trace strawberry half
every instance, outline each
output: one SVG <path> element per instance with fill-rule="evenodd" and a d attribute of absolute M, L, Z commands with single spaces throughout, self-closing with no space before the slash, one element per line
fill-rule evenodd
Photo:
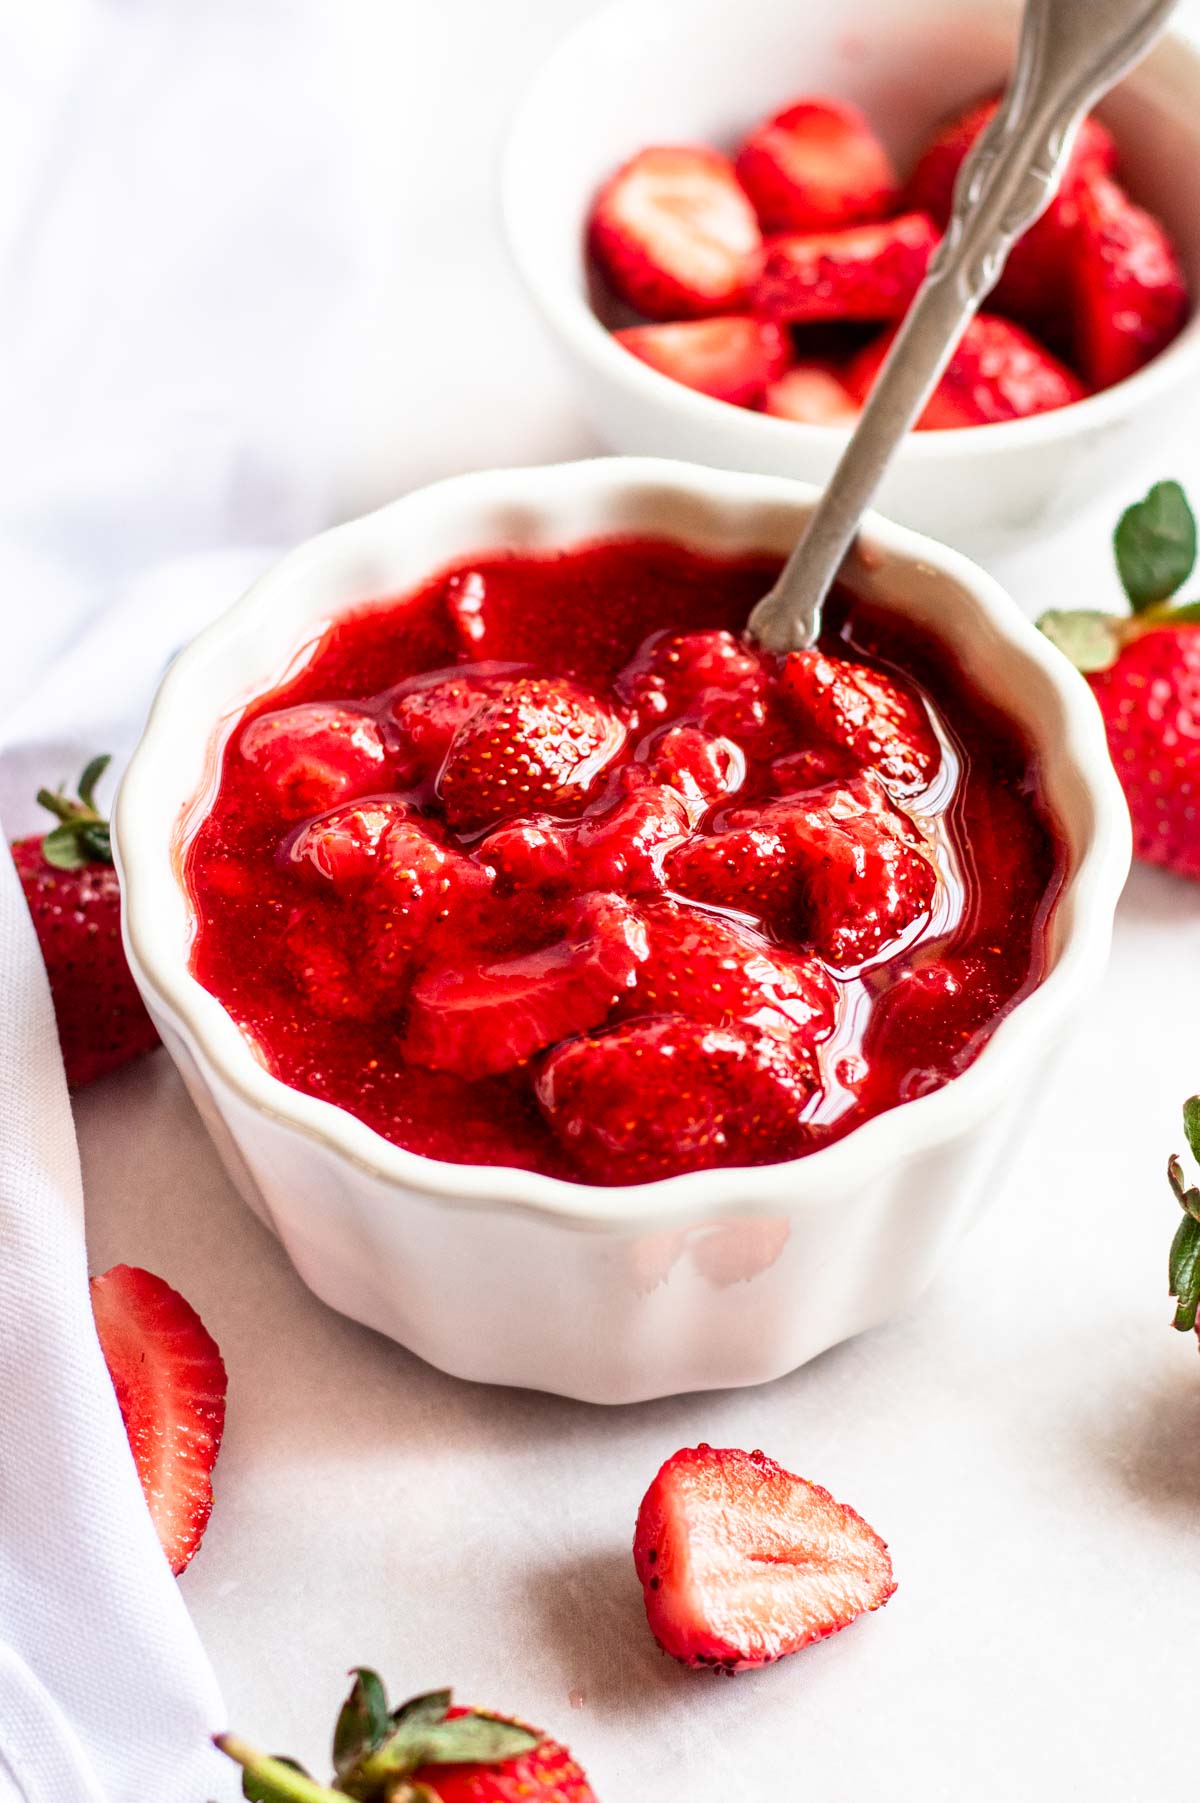
<path fill-rule="evenodd" d="M 456 828 L 478 828 L 532 808 L 578 806 L 593 780 L 624 742 L 625 729 L 615 715 L 591 694 L 560 678 L 521 678 L 507 684 L 467 720 L 453 738 L 438 787 L 447 818 Z"/>
<path fill-rule="evenodd" d="M 101 756 L 89 763 L 80 780 L 77 801 L 59 792 L 40 790 L 38 800 L 59 822 L 48 834 L 15 841 L 11 848 L 47 972 L 68 1084 L 79 1088 L 152 1049 L 160 1042 L 130 972 L 121 941 L 119 881 L 112 860 L 108 823 L 97 810 L 94 790 L 110 760 Z"/>
<path fill-rule="evenodd" d="M 767 386 L 762 411 L 774 417 L 815 425 L 847 425 L 858 417 L 859 406 L 836 371 L 829 366 L 813 362 L 798 363 Z"/>
<path fill-rule="evenodd" d="M 1076 315 L 1077 360 L 1084 375 L 1094 387 L 1109 387 L 1135 373 L 1169 344 L 1185 323 L 1189 305 L 1186 281 L 1171 239 L 1159 221 L 1132 202 L 1114 180 L 1096 176 L 1083 187 L 1078 197 L 1078 224 L 1075 237 L 1074 295 Z"/>
<path fill-rule="evenodd" d="M 1178 1331 L 1200 1331 L 1197 1318 L 1200 1311 L 1200 1188 L 1185 1185 L 1182 1165 L 1178 1156 L 1172 1156 L 1168 1163 L 1168 1176 L 1172 1191 L 1184 1214 L 1172 1242 L 1169 1264 L 1169 1293 L 1177 1304 L 1173 1324 Z M 1193 1096 L 1184 1106 L 1183 1115 L 1185 1136 L 1194 1161 L 1200 1164 L 1200 1096 Z"/>
<path fill-rule="evenodd" d="M 897 188 L 896 176 L 886 152 L 862 113 L 847 104 L 811 97 L 794 103 L 758 127 L 746 140 L 736 158 L 736 173 L 754 206 L 765 231 L 815 231 L 884 217 L 892 210 Z"/>
<path fill-rule="evenodd" d="M 158 1536 L 176 1576 L 184 1570 L 200 1545 L 213 1505 L 211 1478 L 224 1428 L 227 1378 L 219 1350 L 194 1309 L 162 1279 L 140 1268 L 119 1265 L 91 1280 L 90 1291 L 98 1338 L 111 1378 L 143 1490 Z"/>
<path fill-rule="evenodd" d="M 237 745 L 242 756 L 271 788 L 279 813 L 286 819 L 297 819 L 390 787 L 390 759 L 378 724 L 371 716 L 335 703 L 308 703 L 259 715 L 243 729 Z"/>
<path fill-rule="evenodd" d="M 632 708 L 636 729 L 646 731 L 658 718 L 665 722 L 686 717 L 712 734 L 725 736 L 744 748 L 754 746 L 767 727 L 771 684 L 768 672 L 758 653 L 727 631 L 717 629 L 684 633 L 665 632 L 647 641 L 632 661 L 619 673 L 614 684 L 620 697 Z"/>
<path fill-rule="evenodd" d="M 465 965 L 460 954 L 425 969 L 412 988 L 403 1051 L 413 1063 L 474 1079 L 511 1069 L 548 1045 L 601 1024 L 635 981 L 638 963 L 646 956 L 645 934 L 637 916 L 618 895 L 592 894 L 567 910 L 563 935 L 549 946 L 518 956 Z"/>
<path fill-rule="evenodd" d="M 776 322 L 795 324 L 844 320 L 883 321 L 900 319 L 907 310 L 923 280 L 940 235 L 927 214 L 912 212 L 887 221 L 814 234 L 788 234 L 770 239 L 765 246 L 761 271 L 752 295 L 753 311 Z"/>
<path fill-rule="evenodd" d="M 565 1747 L 519 1722 L 489 1713 L 452 1707 L 450 1690 L 427 1693 L 392 1709 L 377 1673 L 356 1667 L 353 1686 L 339 1715 L 333 1741 L 333 1788 L 317 1783 L 293 1760 L 263 1755 L 235 1734 L 214 1736 L 215 1744 L 244 1770 L 243 1794 L 257 1803 L 343 1803 L 348 1796 L 365 1803 L 597 1803 L 583 1772 Z"/>
<path fill-rule="evenodd" d="M 944 121 L 921 155 L 906 188 L 906 203 L 911 207 L 928 213 L 943 230 L 950 217 L 957 174 L 969 150 L 997 110 L 999 99 L 993 96 L 976 102 Z M 1110 174 L 1117 162 L 1117 146 L 1111 134 L 1099 120 L 1089 116 L 1082 122 L 1059 191 L 1070 189 L 1081 177 L 1093 173 Z"/>
<path fill-rule="evenodd" d="M 395 691 L 390 711 L 400 737 L 403 760 L 412 776 L 436 777 L 457 732 L 504 686 L 503 680 L 477 676 L 437 675 L 432 681 L 421 677 Z"/>
<path fill-rule="evenodd" d="M 916 430 L 944 430 L 1003 422 L 1057 409 L 1085 397 L 1087 390 L 1077 377 L 1026 331 L 998 315 L 980 313 L 969 324 L 916 425 Z M 862 350 L 846 368 L 846 386 L 859 403 L 864 403 L 891 345 L 894 332 Z"/>
<path fill-rule="evenodd" d="M 639 1508 L 634 1543 L 635 1570 L 643 1586 L 649 1627 L 664 1651 L 686 1665 L 732 1673 L 763 1666 L 844 1628 L 861 1615 L 885 1605 L 896 1589 L 886 1543 L 861 1517 L 821 1487 L 791 1473 L 760 1452 L 701 1446 L 680 1450 L 662 1466 Z"/>
<path fill-rule="evenodd" d="M 600 189 L 591 216 L 588 235 L 592 253 L 616 293 L 645 317 L 658 320 L 705 316 L 735 310 L 745 299 L 762 243 L 756 215 L 728 160 L 714 150 L 698 146 L 646 148 L 633 157 Z"/>
<path fill-rule="evenodd" d="M 735 315 L 633 327 L 616 331 L 612 336 L 630 353 L 665 376 L 709 397 L 736 405 L 753 406 L 762 399 L 769 383 L 788 365 L 792 349 L 778 326 L 773 323 Z"/>
<path fill-rule="evenodd" d="M 941 764 L 941 751 L 926 710 L 918 696 L 897 677 L 864 664 L 831 656 L 815 649 L 788 654 L 780 675 L 781 689 L 804 724 L 829 744 L 848 753 L 859 764 L 877 770 L 892 793 L 909 797 L 926 787 Z"/>
<path fill-rule="evenodd" d="M 753 1164 L 782 1157 L 781 1146 L 801 1150 L 805 1133 L 799 1114 L 817 1086 L 811 1059 L 770 1034 L 702 1023 L 668 1015 L 629 1021 L 592 1036 L 569 1040 L 550 1053 L 538 1079 L 536 1095 L 550 1127 L 577 1167 L 597 1183 L 628 1184 L 716 1166 Z"/>

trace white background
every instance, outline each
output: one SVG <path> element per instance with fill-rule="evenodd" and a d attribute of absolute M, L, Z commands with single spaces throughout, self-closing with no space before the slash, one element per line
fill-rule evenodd
<path fill-rule="evenodd" d="M 94 1270 L 123 1259 L 158 1270 L 195 1302 L 223 1348 L 230 1374 L 229 1420 L 210 1532 L 182 1586 L 239 1729 L 321 1768 L 346 1666 L 374 1662 L 399 1693 L 451 1682 L 462 1699 L 523 1714 L 571 1741 L 605 1803 L 714 1803 L 779 1795 L 853 1803 L 878 1793 L 927 1803 L 1075 1797 L 1141 1803 L 1194 1787 L 1195 1641 L 1200 1612 L 1200 1370 L 1195 1343 L 1169 1332 L 1164 1270 L 1175 1215 L 1162 1167 L 1180 1143 L 1179 1105 L 1199 1084 L 1200 890 L 1139 870 L 1122 902 L 1110 982 L 1057 1064 L 998 1184 L 991 1213 L 914 1312 L 767 1388 L 612 1411 L 458 1384 L 317 1305 L 234 1195 L 163 1053 L 77 1098 Z M 164 356 L 164 371 L 220 399 L 220 371 L 205 370 L 206 332 L 223 304 L 262 356 L 291 359 L 265 394 L 321 421 L 334 510 L 346 511 L 455 469 L 589 452 L 566 387 L 503 257 L 494 210 L 497 145 L 517 94 L 546 49 L 590 0 L 460 0 L 328 8 L 329 60 L 296 67 L 286 4 L 213 5 L 129 9 L 141 33 L 179 31 L 181 60 L 211 57 L 214 77 L 259 109 L 261 129 L 246 136 L 247 255 L 230 259 Z M 727 1683 L 676 1668 L 649 1641 L 628 1549 L 638 1500 L 663 1457 L 697 1439 L 762 1448 L 856 1506 L 891 1543 L 900 1589 L 887 1610 L 796 1660 Z M 346 200 L 344 228 L 367 272 L 330 367 L 287 347 L 288 300 L 261 245 L 281 221 L 254 218 L 255 158 L 270 173 L 273 109 L 339 104 L 364 185 Z M 130 144 L 140 158 L 177 157 L 180 203 L 202 219 L 208 155 L 227 127 L 220 104 L 183 117 L 162 85 L 163 42 L 139 72 L 140 38 L 120 59 Z M 1081 519 L 1067 538 L 996 567 L 1028 610 L 1108 598 L 1107 520 Z M 93 376 L 156 429 L 155 388 L 122 387 L 120 346 L 100 309 L 62 381 L 61 425 Z M 126 320 L 155 301 L 139 282 L 137 192 L 129 193 L 127 243 L 78 245 L 84 278 Z M 1200 457 L 1164 448 L 1162 468 L 1130 472 L 1130 499 L 1154 475 L 1200 475 Z M 69 456 L 65 437 L 23 447 L 27 485 Z M 46 334 L 78 324 L 79 296 L 66 295 Z M 176 521 L 162 550 L 190 548 Z"/>

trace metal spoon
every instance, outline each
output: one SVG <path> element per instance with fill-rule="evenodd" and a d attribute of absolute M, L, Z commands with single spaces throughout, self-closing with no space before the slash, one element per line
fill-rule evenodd
<path fill-rule="evenodd" d="M 822 606 L 897 445 L 921 411 L 967 325 L 995 283 L 1015 239 L 1048 205 L 1066 164 L 1077 127 L 1090 106 L 1147 52 L 1164 28 L 1178 0 L 1026 0 L 1014 71 L 998 110 L 959 171 L 949 225 L 828 486 L 778 580 L 749 616 L 748 631 L 768 650 L 780 653 L 813 645 L 819 635 Z"/>

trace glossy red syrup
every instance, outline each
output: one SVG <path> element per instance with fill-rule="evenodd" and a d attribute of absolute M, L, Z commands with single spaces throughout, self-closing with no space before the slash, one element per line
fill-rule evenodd
<path fill-rule="evenodd" d="M 629 1183 L 711 1165 L 761 1163 L 798 1156 L 951 1079 L 973 1060 L 1002 1017 L 1040 980 L 1063 859 L 1029 745 L 930 638 L 843 590 L 832 599 L 819 652 L 791 661 L 761 655 L 738 637 L 751 606 L 776 575 L 775 559 L 703 557 L 661 540 L 618 540 L 549 555 L 490 554 L 440 574 L 413 595 L 367 605 L 330 626 L 289 679 L 246 710 L 225 746 L 214 795 L 185 855 L 196 926 L 191 965 L 281 1081 L 347 1109 L 397 1144 L 439 1160 L 516 1166 L 589 1182 Z"/>

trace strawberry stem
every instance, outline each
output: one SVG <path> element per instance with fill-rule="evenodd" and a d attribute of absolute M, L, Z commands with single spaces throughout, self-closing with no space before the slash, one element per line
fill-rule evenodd
<path fill-rule="evenodd" d="M 78 799 L 73 799 L 61 790 L 39 789 L 36 800 L 60 823 L 42 839 L 41 849 L 44 859 L 53 867 L 66 870 L 77 869 L 91 863 L 113 863 L 109 824 L 98 810 L 95 801 L 95 787 L 111 761 L 105 754 L 93 758 L 84 769 L 78 784 Z"/>
<path fill-rule="evenodd" d="M 345 1794 L 319 1784 L 290 1762 L 264 1754 L 237 1736 L 225 1733 L 213 1736 L 214 1745 L 244 1769 L 243 1794 L 254 1803 L 337 1803 Z"/>

